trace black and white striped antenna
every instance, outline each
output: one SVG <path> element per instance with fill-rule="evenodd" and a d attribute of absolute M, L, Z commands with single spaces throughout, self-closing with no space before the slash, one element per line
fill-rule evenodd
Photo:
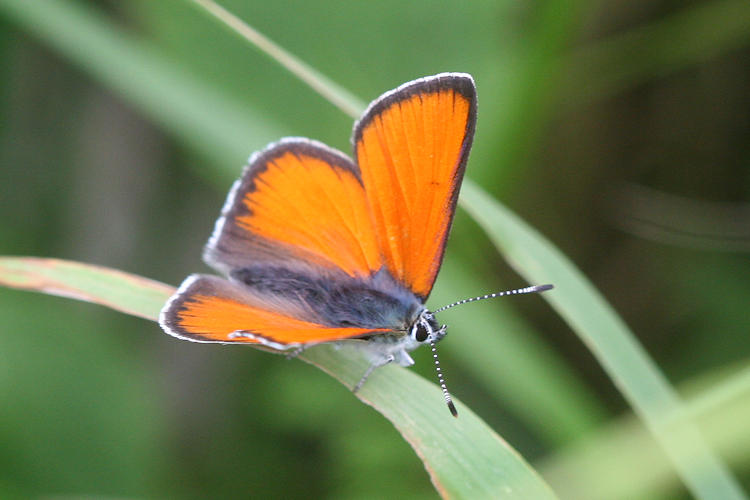
<path fill-rule="evenodd" d="M 510 290 L 503 291 L 465 299 L 441 307 L 432 313 L 435 314 L 450 308 L 467 303 L 510 295 L 515 295 L 544 292 L 555 287 L 551 284 L 545 284 Z M 447 405 L 452 415 L 457 418 L 458 414 L 450 394 L 446 386 L 437 353 L 435 340 L 430 340 L 430 345 L 432 352 L 440 386 Z M 444 324 L 441 331 L 444 334 L 446 326 Z"/>
<path fill-rule="evenodd" d="M 436 314 L 447 309 L 460 305 L 476 301 L 500 297 L 510 295 L 515 295 L 544 292 L 555 287 L 551 284 L 547 284 L 543 285 L 538 285 L 517 289 L 503 291 L 465 299 L 443 306 L 434 311 L 433 314 Z"/>
<path fill-rule="evenodd" d="M 440 386 L 444 396 L 447 405 L 451 413 L 454 417 L 458 417 L 458 413 L 453 402 L 450 394 L 447 389 L 442 372 L 436 348 L 435 340 L 431 340 L 430 345 L 432 352 Z"/>

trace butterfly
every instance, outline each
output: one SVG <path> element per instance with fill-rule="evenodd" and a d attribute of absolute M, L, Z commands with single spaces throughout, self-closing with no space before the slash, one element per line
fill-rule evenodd
<path fill-rule="evenodd" d="M 475 129 L 477 104 L 475 84 L 470 74 L 444 73 L 405 83 L 374 100 L 353 127 L 353 158 L 312 139 L 287 137 L 252 155 L 246 168 L 231 189 L 203 255 L 205 262 L 228 278 L 197 274 L 188 276 L 160 313 L 160 326 L 169 334 L 188 341 L 253 345 L 294 354 L 317 343 L 349 341 L 367 355 L 371 365 L 353 390 L 358 390 L 375 368 L 394 362 L 405 367 L 415 363 L 408 353 L 423 344 L 430 344 L 436 359 L 435 344 L 446 336 L 446 329 L 425 306 L 439 271 Z M 458 415 L 438 368 L 440 385 L 452 414 Z M 492 295 L 543 291 L 544 287 L 531 287 Z"/>

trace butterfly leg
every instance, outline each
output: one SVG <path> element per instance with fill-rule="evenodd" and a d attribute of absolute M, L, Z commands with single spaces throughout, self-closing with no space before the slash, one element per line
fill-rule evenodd
<path fill-rule="evenodd" d="M 307 349 L 308 345 L 301 345 L 293 350 L 288 354 L 286 355 L 286 359 L 289 360 L 296 358 L 298 356 Z"/>
<path fill-rule="evenodd" d="M 438 342 L 444 338 L 447 334 L 447 325 L 442 325 L 440 329 L 436 332 L 434 334 L 434 342 Z"/>
<path fill-rule="evenodd" d="M 357 384 L 356 384 L 351 392 L 356 393 L 360 389 L 371 374 L 374 370 L 378 368 L 386 365 L 394 361 L 395 358 L 393 354 L 390 354 L 371 364 Z"/>

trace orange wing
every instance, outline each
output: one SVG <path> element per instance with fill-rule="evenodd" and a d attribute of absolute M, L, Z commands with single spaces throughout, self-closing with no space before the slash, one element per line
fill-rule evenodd
<path fill-rule="evenodd" d="M 304 320 L 299 318 L 311 317 L 311 313 L 300 309 L 299 305 L 258 295 L 251 289 L 214 276 L 194 275 L 186 279 L 179 289 L 162 310 L 159 321 L 163 329 L 173 336 L 183 339 L 198 342 L 239 343 L 259 344 L 281 350 L 309 344 L 361 337 L 375 333 L 387 333 L 387 329 L 332 327 L 326 326 L 312 320 Z"/>
<path fill-rule="evenodd" d="M 281 141 L 254 155 L 242 176 L 232 188 L 204 254 L 204 259 L 215 268 L 228 274 L 233 270 L 260 263 L 280 264 L 292 268 L 301 266 L 341 270 L 351 277 L 368 277 L 383 266 L 358 169 L 347 156 L 320 143 L 306 139 L 290 138 Z"/>
<path fill-rule="evenodd" d="M 377 236 L 377 243 L 388 269 L 395 278 L 424 300 L 430 293 L 441 263 L 474 131 L 476 116 L 476 96 L 474 82 L 468 74 L 447 73 L 413 81 L 385 94 L 372 103 L 354 129 L 353 140 L 355 152 Z"/>

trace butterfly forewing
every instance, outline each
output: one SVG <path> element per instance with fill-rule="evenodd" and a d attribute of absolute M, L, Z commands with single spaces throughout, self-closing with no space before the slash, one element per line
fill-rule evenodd
<path fill-rule="evenodd" d="M 476 97 L 474 83 L 469 75 L 450 73 L 413 81 L 386 94 L 373 102 L 355 128 L 353 138 L 356 160 L 360 170 L 380 250 L 388 269 L 395 278 L 424 300 L 430 293 L 440 266 L 473 136 L 476 116 Z"/>
<path fill-rule="evenodd" d="M 264 262 L 295 267 L 340 269 L 350 276 L 368 276 L 383 266 L 357 167 L 344 155 L 319 143 L 305 139 L 286 139 L 255 155 L 228 197 L 222 215 L 206 248 L 204 258 L 214 267 L 224 272 Z"/>

